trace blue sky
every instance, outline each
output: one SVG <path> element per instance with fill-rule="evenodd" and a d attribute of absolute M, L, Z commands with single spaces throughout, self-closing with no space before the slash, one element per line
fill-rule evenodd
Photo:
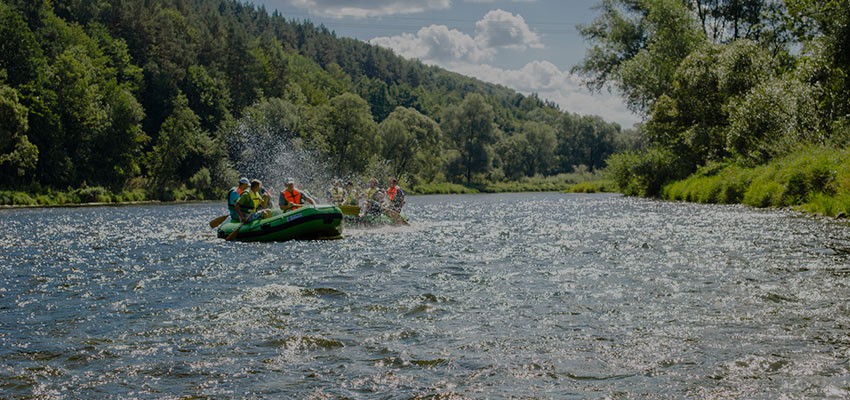
<path fill-rule="evenodd" d="M 601 0 L 252 0 L 255 4 L 264 6 L 269 11 L 278 10 L 288 19 L 308 20 L 324 25 L 341 37 L 350 37 L 393 49 L 398 54 L 483 80 L 504 85 L 526 94 L 535 93 L 560 105 L 563 110 L 583 114 L 599 115 L 626 128 L 639 121 L 639 117 L 628 111 L 616 94 L 588 92 L 579 79 L 568 71 L 584 57 L 588 45 L 579 34 L 576 25 L 591 23 L 597 13 L 592 9 Z"/>

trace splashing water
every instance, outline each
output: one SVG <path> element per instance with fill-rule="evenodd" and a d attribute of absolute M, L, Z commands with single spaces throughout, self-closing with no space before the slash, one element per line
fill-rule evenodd
<path fill-rule="evenodd" d="M 288 177 L 295 178 L 298 188 L 321 198 L 332 181 L 327 162 L 315 151 L 305 148 L 304 142 L 299 138 L 295 138 L 295 133 L 289 128 L 278 124 L 272 118 L 247 115 L 242 118 L 228 142 L 228 147 L 236 168 L 240 175 L 262 180 L 265 189 L 278 192 L 284 189 L 284 180 Z"/>
<path fill-rule="evenodd" d="M 328 161 L 318 151 L 307 148 L 308 144 L 297 134 L 298 127 L 291 128 L 292 123 L 287 121 L 281 108 L 286 108 L 292 105 L 276 105 L 272 103 L 260 104 L 240 119 L 234 131 L 228 137 L 228 146 L 230 155 L 240 176 L 260 179 L 268 190 L 278 192 L 284 189 L 284 180 L 289 177 L 295 178 L 297 187 L 321 202 L 328 201 L 325 196 L 334 179 L 340 178 L 345 181 L 351 181 L 358 187 L 367 187 L 370 178 L 377 178 L 380 187 L 385 187 L 389 177 L 394 175 L 390 162 L 386 160 L 372 162 L 361 176 L 350 175 L 344 177 L 334 176 Z"/>

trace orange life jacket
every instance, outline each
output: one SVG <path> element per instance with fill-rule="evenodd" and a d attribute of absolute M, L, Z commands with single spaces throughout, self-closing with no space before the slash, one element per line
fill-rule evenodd
<path fill-rule="evenodd" d="M 286 190 L 281 192 L 281 193 L 286 201 L 291 204 L 292 204 L 297 206 L 291 208 L 294 209 L 300 208 L 300 204 L 302 203 L 302 199 L 301 192 L 293 188 L 292 192 Z"/>
<path fill-rule="evenodd" d="M 388 196 L 390 201 L 394 201 L 396 196 L 398 192 L 398 186 L 393 186 L 389 188 L 388 188 L 386 192 Z"/>

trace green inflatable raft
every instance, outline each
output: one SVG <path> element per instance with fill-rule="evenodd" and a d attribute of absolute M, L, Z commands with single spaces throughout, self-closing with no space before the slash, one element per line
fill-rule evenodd
<path fill-rule="evenodd" d="M 218 230 L 218 238 L 227 238 L 238 228 L 238 232 L 231 240 L 250 242 L 254 241 L 259 242 L 284 241 L 296 239 L 337 239 L 342 237 L 342 212 L 338 207 L 331 205 L 304 206 L 296 210 L 284 211 L 274 210 L 271 217 L 251 222 L 243 225 L 238 222 L 229 221 L 221 225 Z"/>

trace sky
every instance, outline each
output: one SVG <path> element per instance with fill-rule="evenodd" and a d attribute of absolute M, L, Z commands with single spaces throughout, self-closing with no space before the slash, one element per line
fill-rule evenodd
<path fill-rule="evenodd" d="M 349 37 L 392 49 L 399 55 L 489 82 L 504 85 L 527 95 L 534 93 L 557 104 L 565 111 L 585 115 L 597 115 L 628 129 L 640 121 L 640 117 L 630 112 L 617 94 L 604 91 L 591 93 L 582 83 L 581 78 L 570 73 L 570 69 L 582 60 L 589 46 L 578 32 L 577 25 L 591 23 L 598 13 L 592 8 L 602 0 L 251 0 L 254 4 L 264 6 L 269 13 L 277 9 L 286 19 L 307 20 L 326 26 L 339 37 Z"/>

